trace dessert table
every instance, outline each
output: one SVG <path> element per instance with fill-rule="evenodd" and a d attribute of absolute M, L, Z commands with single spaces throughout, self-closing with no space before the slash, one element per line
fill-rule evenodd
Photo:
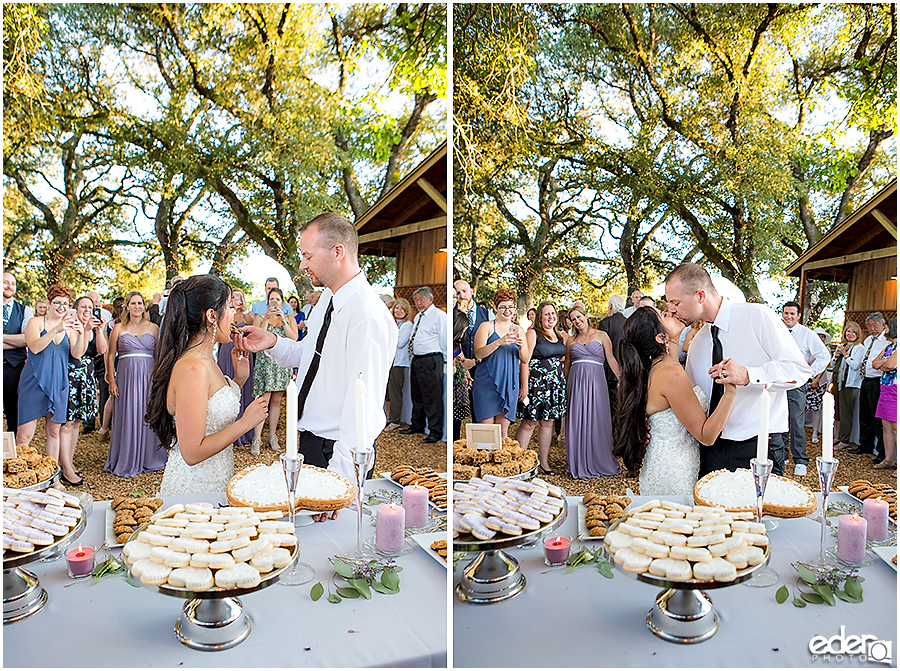
<path fill-rule="evenodd" d="M 95 585 L 92 579 L 73 580 L 67 575 L 65 559 L 28 565 L 50 595 L 46 606 L 31 617 L 3 628 L 3 667 L 365 667 L 372 666 L 447 667 L 447 570 L 419 547 L 395 561 L 402 569 L 398 595 L 373 594 L 372 600 L 358 599 L 332 604 L 324 597 L 313 603 L 308 594 L 317 581 L 329 582 L 333 573 L 328 557 L 350 552 L 356 549 L 356 513 L 344 509 L 337 519 L 298 528 L 299 559 L 312 565 L 317 574 L 312 582 L 298 586 L 274 585 L 239 598 L 253 625 L 249 637 L 234 648 L 216 652 L 199 652 L 179 643 L 172 631 L 184 601 L 141 587 L 130 586 L 123 574 L 101 578 Z M 80 542 L 99 547 L 105 536 L 105 515 L 110 502 L 96 502 Z M 223 494 L 164 497 L 164 504 L 200 502 L 226 503 Z M 388 480 L 369 480 L 365 491 L 393 488 Z M 363 538 L 374 536 L 374 527 L 363 517 Z"/>
<path fill-rule="evenodd" d="M 874 663 L 845 655 L 838 660 L 813 659 L 808 642 L 817 634 L 829 638 L 841 635 L 872 635 L 889 642 L 897 641 L 897 571 L 880 559 L 858 571 L 864 579 L 864 603 L 852 604 L 837 600 L 836 607 L 810 604 L 800 610 L 788 602 L 777 604 L 774 592 L 785 583 L 792 590 L 798 575 L 790 563 L 810 560 L 818 555 L 820 524 L 810 518 L 778 519 L 779 527 L 768 533 L 771 547 L 770 566 L 779 573 L 779 581 L 773 587 L 755 588 L 739 584 L 708 592 L 722 623 L 718 633 L 707 641 L 691 645 L 678 645 L 662 640 L 650 632 L 645 620 L 661 588 L 632 579 L 615 567 L 613 580 L 606 579 L 593 567 L 551 569 L 543 563 L 543 545 L 528 549 L 509 548 L 526 579 L 525 589 L 512 599 L 487 605 L 465 603 L 453 596 L 453 667 L 804 667 L 822 665 L 869 666 Z M 579 498 L 569 497 L 567 521 L 553 534 L 571 537 L 575 548 Z M 453 584 L 458 583 L 469 558 L 457 562 Z M 846 494 L 832 493 L 828 501 L 851 500 Z M 636 496 L 632 505 L 638 505 L 655 497 Z M 586 546 L 599 548 L 602 541 L 586 541 Z M 682 503 L 681 498 L 658 496 Z"/>

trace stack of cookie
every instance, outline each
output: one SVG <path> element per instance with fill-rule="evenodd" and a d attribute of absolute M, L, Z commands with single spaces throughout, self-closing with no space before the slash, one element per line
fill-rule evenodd
<path fill-rule="evenodd" d="M 446 561 L 448 554 L 447 543 L 446 539 L 441 539 L 433 542 L 430 547 L 441 557 Z"/>
<path fill-rule="evenodd" d="M 631 502 L 631 497 L 624 496 L 601 495 L 595 492 L 589 492 L 582 497 L 582 503 L 586 506 L 585 523 L 591 537 L 602 538 L 606 535 L 607 528 L 624 516 L 627 507 Z"/>
<path fill-rule="evenodd" d="M 519 446 L 518 442 L 509 438 L 504 438 L 499 449 L 481 449 L 467 446 L 466 439 L 459 439 L 453 443 L 453 480 L 467 480 L 488 475 L 494 475 L 502 477 L 510 477 L 530 472 L 538 463 L 537 453 L 533 450 L 523 449 Z"/>
<path fill-rule="evenodd" d="M 203 592 L 213 588 L 249 588 L 257 586 L 262 581 L 262 575 L 286 566 L 292 562 L 292 549 L 296 544 L 293 523 L 279 521 L 280 511 L 256 512 L 251 508 L 215 508 L 191 504 L 176 504 L 151 516 L 149 525 L 123 547 L 123 554 L 133 574 L 147 585 L 167 585 Z"/>
<path fill-rule="evenodd" d="M 889 514 L 892 519 L 896 521 L 896 510 L 897 498 L 896 489 L 888 484 L 874 484 L 867 480 L 860 479 L 852 481 L 848 487 L 848 493 L 861 500 L 869 498 L 879 498 L 889 503 Z"/>
<path fill-rule="evenodd" d="M 50 456 L 40 454 L 36 449 L 28 445 L 23 445 L 16 448 L 16 457 L 3 460 L 3 469 L 2 480 L 4 487 L 17 488 L 22 488 L 35 485 L 50 480 L 59 470 L 57 459 Z"/>
<path fill-rule="evenodd" d="M 415 484 L 426 487 L 429 491 L 429 499 L 437 508 L 445 508 L 447 504 L 447 480 L 438 474 L 434 469 L 425 467 L 419 468 L 408 465 L 398 465 L 391 473 L 391 479 L 404 486 Z"/>
<path fill-rule="evenodd" d="M 727 513 L 723 507 L 691 506 L 665 501 L 653 500 L 635 509 L 605 536 L 605 543 L 616 562 L 629 572 L 645 573 L 675 581 L 730 582 L 737 578 L 737 570 L 763 563 L 768 542 L 764 525 L 751 521 L 752 513 L 737 512 Z"/>
<path fill-rule="evenodd" d="M 55 489 L 41 492 L 3 488 L 3 549 L 27 554 L 38 547 L 51 545 L 58 539 L 68 534 L 78 523 L 81 518 L 82 512 L 78 499 Z"/>
<path fill-rule="evenodd" d="M 464 537 L 469 533 L 477 540 L 491 540 L 499 533 L 508 538 L 539 529 L 557 519 L 563 511 L 565 491 L 537 477 L 530 482 L 510 478 L 488 475 L 484 479 L 476 478 L 467 483 L 454 483 L 453 525 L 454 537 Z"/>
<path fill-rule="evenodd" d="M 145 497 L 134 497 L 118 496 L 111 501 L 110 508 L 116 512 L 113 523 L 113 531 L 118 543 L 125 543 L 139 526 L 148 522 L 152 516 L 163 503 L 162 499 Z"/>

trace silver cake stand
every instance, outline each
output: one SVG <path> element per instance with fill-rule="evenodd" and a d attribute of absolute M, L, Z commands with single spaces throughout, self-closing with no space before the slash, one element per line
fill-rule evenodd
<path fill-rule="evenodd" d="M 37 546 L 32 552 L 21 553 L 5 549 L 3 556 L 3 625 L 10 624 L 22 620 L 39 611 L 47 603 L 48 596 L 35 574 L 20 567 L 62 552 L 80 536 L 86 526 L 87 512 L 82 502 L 80 520 L 67 534 L 54 540 L 52 544 L 44 546 Z"/>
<path fill-rule="evenodd" d="M 286 566 L 262 575 L 260 583 L 250 588 L 215 588 L 200 592 L 168 585 L 148 585 L 132 574 L 130 562 L 124 558 L 130 580 L 135 584 L 166 595 L 184 599 L 182 612 L 174 627 L 175 636 L 183 644 L 199 651 L 221 651 L 237 646 L 251 634 L 252 622 L 249 616 L 244 613 L 241 601 L 237 597 L 256 592 L 277 582 L 281 574 L 291 569 L 297 558 L 299 545 L 295 543 L 290 563 Z M 129 540 L 136 539 L 138 534 L 146 528 L 145 524 L 135 530 Z"/>
<path fill-rule="evenodd" d="M 504 536 L 499 539 L 479 540 L 470 534 L 463 534 L 453 539 L 453 551 L 478 552 L 478 556 L 464 569 L 461 579 L 455 590 L 458 598 L 465 602 L 477 604 L 493 604 L 513 597 L 524 589 L 526 580 L 519 567 L 517 560 L 502 550 L 536 542 L 558 528 L 566 520 L 567 510 L 567 503 L 564 495 L 562 499 L 563 507 L 559 514 L 550 522 L 533 531 L 517 536 Z"/>
<path fill-rule="evenodd" d="M 766 546 L 763 563 L 737 570 L 737 577 L 732 581 L 727 582 L 694 580 L 682 582 L 675 581 L 645 573 L 637 574 L 627 571 L 616 563 L 620 572 L 639 581 L 665 588 L 659 592 L 646 620 L 648 627 L 653 634 L 666 641 L 682 644 L 700 643 L 713 637 L 719 631 L 720 621 L 712 602 L 706 591 L 728 587 L 747 581 L 758 571 L 767 566 L 770 556 L 770 547 Z M 609 531 L 615 530 L 621 521 L 628 518 L 622 518 L 611 525 Z"/>

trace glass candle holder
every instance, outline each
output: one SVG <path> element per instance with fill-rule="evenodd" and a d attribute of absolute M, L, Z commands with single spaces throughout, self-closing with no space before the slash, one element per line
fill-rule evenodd
<path fill-rule="evenodd" d="M 564 566 L 569 556 L 570 546 L 570 538 L 558 536 L 557 537 L 547 538 L 543 541 L 545 558 L 545 564 L 549 566 Z"/>
<path fill-rule="evenodd" d="M 69 576 L 76 579 L 89 577 L 93 571 L 95 552 L 94 547 L 79 545 L 77 547 L 68 549 L 65 553 L 68 569 Z"/>

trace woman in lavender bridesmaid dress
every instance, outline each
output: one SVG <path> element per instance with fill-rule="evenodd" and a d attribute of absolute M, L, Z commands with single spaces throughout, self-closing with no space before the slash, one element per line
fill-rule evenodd
<path fill-rule="evenodd" d="M 619 367 L 611 351 L 611 341 L 605 332 L 592 328 L 585 313 L 578 307 L 573 307 L 569 314 L 575 329 L 575 335 L 570 336 L 566 344 L 568 352 L 566 361 L 567 391 L 569 406 L 566 418 L 566 449 L 569 473 L 575 478 L 588 478 L 618 474 L 621 470 L 620 464 L 612 454 L 612 429 L 608 391 L 605 374 L 605 364 L 610 366 L 618 377 Z"/>
<path fill-rule="evenodd" d="M 159 328 L 149 320 L 145 310 L 145 304 L 140 292 L 131 292 L 127 298 L 126 305 L 127 315 L 113 328 L 107 354 L 107 369 L 109 377 L 110 395 L 115 397 L 109 454 L 103 470 L 120 476 L 131 477 L 141 473 L 162 470 L 166 464 L 167 453 L 161 446 L 158 438 L 145 421 L 152 374 L 154 367 L 154 354 Z M 113 363 L 117 354 L 119 358 L 114 375 L 108 372 L 114 370 Z"/>
<path fill-rule="evenodd" d="M 253 324 L 254 317 L 246 303 L 243 293 L 239 290 L 234 290 L 232 294 L 232 300 L 231 304 L 234 309 L 234 326 L 239 327 Z M 220 369 L 227 378 L 234 379 L 235 373 L 231 353 L 234 347 L 233 341 L 219 345 L 217 356 L 217 362 Z M 255 362 L 255 353 L 244 353 L 249 358 L 250 368 L 249 380 L 241 388 L 240 411 L 242 414 L 254 399 L 252 382 Z M 251 429 L 234 441 L 235 446 L 245 446 L 251 444 L 254 436 L 253 430 Z"/>

